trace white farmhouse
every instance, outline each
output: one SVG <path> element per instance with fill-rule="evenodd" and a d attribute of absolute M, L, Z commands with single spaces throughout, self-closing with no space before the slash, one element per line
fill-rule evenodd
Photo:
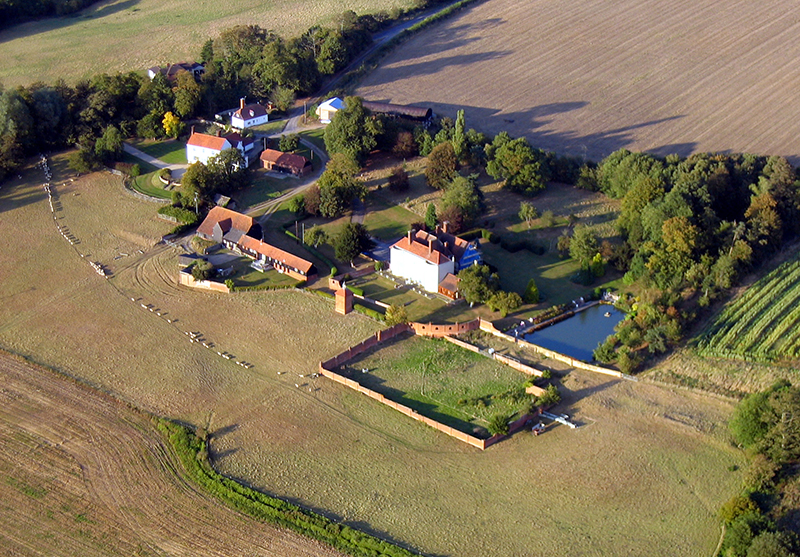
<path fill-rule="evenodd" d="M 336 112 L 345 106 L 343 101 L 337 97 L 330 98 L 318 106 L 315 112 L 319 118 L 320 122 L 326 124 L 330 122 Z"/>
<path fill-rule="evenodd" d="M 483 263 L 476 245 L 447 232 L 447 223 L 444 223 L 443 228 L 438 227 L 434 233 L 429 233 L 422 230 L 409 232 L 406 236 L 391 246 L 390 253 L 390 268 L 392 273 L 420 286 L 428 292 L 439 293 L 451 299 L 458 299 L 458 279 L 454 274 L 470 265 Z"/>
<path fill-rule="evenodd" d="M 390 250 L 390 268 L 393 274 L 404 278 L 411 282 L 418 284 L 425 290 L 431 292 L 438 292 L 439 285 L 448 274 L 455 274 L 455 264 L 454 260 L 446 256 L 438 242 L 435 238 L 430 241 L 424 241 L 411 231 L 406 236 L 394 244 Z"/>
<path fill-rule="evenodd" d="M 258 148 L 259 143 L 252 138 L 244 138 L 238 133 L 212 135 L 197 133 L 193 130 L 187 143 L 186 152 L 187 162 L 191 164 L 198 161 L 207 164 L 210 158 L 219 154 L 226 149 L 237 148 L 242 155 L 247 166 L 257 159 L 260 152 Z"/>
<path fill-rule="evenodd" d="M 231 117 L 231 127 L 238 129 L 244 129 L 260 125 L 268 122 L 268 113 L 265 107 L 257 103 L 245 104 L 245 98 L 240 98 L 240 108 L 234 112 Z"/>

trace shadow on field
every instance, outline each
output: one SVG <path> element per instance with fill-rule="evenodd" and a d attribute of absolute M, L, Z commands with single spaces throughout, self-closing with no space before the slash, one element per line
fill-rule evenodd
<path fill-rule="evenodd" d="M 393 66 L 392 72 L 386 72 L 385 74 L 387 78 L 385 84 L 398 80 L 407 79 L 419 76 L 436 74 L 444 68 L 448 66 L 469 66 L 476 63 L 494 60 L 514 53 L 514 51 L 508 50 L 497 50 L 471 54 L 464 54 L 451 56 L 413 63 Z M 383 81 L 377 80 L 371 85 L 376 86 L 383 84 Z M 449 49 L 457 46 L 457 40 Z M 468 71 L 475 71 L 472 68 Z"/>
<path fill-rule="evenodd" d="M 0 43 L 24 37 L 30 37 L 40 33 L 44 33 L 70 26 L 87 19 L 99 19 L 128 9 L 138 4 L 140 0 L 105 0 L 88 7 L 76 13 L 64 16 L 47 17 L 32 21 L 26 21 L 3 30 L 0 34 Z"/>
<path fill-rule="evenodd" d="M 457 105 L 444 103 L 430 102 L 421 99 L 414 105 L 430 107 L 438 116 L 455 117 L 458 110 L 464 110 L 467 126 L 491 135 L 506 131 L 513 137 L 526 137 L 534 147 L 564 155 L 568 155 L 598 162 L 616 150 L 630 146 L 636 138 L 632 132 L 638 129 L 656 127 L 683 118 L 685 115 L 677 115 L 587 134 L 582 134 L 576 130 L 553 131 L 545 128 L 554 122 L 555 116 L 578 110 L 589 105 L 588 101 L 569 101 L 537 105 L 525 110 L 508 112 L 500 108 Z M 682 143 L 662 146 L 647 150 L 660 156 L 676 153 L 684 156 L 693 152 L 694 143 Z M 471 60 L 460 61 L 466 64 L 474 61 L 474 57 L 465 57 Z M 391 102 L 383 98 L 382 102 Z"/>
<path fill-rule="evenodd" d="M 567 404 L 572 405 L 588 397 L 603 391 L 621 382 L 621 379 L 611 379 L 601 383 L 589 385 L 585 387 L 575 390 L 571 390 L 567 387 L 563 385 L 560 385 L 560 389 L 563 394 L 563 399 Z"/>
<path fill-rule="evenodd" d="M 687 157 L 696 151 L 697 146 L 697 142 L 689 142 L 685 143 L 679 143 L 669 144 L 651 149 L 647 151 L 659 157 L 664 157 L 668 155 L 675 154 L 679 155 L 682 157 Z"/>
<path fill-rule="evenodd" d="M 39 202 L 46 199 L 46 195 L 42 188 L 29 189 L 20 187 L 20 181 L 15 174 L 0 184 L 0 213 L 14 210 L 26 205 Z"/>

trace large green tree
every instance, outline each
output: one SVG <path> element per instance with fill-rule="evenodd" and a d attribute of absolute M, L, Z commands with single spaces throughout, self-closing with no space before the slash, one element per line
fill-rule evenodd
<path fill-rule="evenodd" d="M 345 106 L 334 114 L 330 124 L 325 128 L 324 139 L 327 151 L 331 154 L 343 153 L 362 164 L 367 156 L 377 145 L 376 136 L 380 134 L 383 128 L 381 122 L 364 107 L 360 97 L 346 97 L 344 100 Z"/>
<path fill-rule="evenodd" d="M 525 138 L 511 139 L 505 132 L 497 135 L 492 144 L 487 145 L 486 152 L 488 160 L 486 170 L 489 175 L 496 179 L 503 179 L 505 187 L 510 190 L 527 195 L 532 195 L 544 189 L 548 178 L 544 152 L 538 149 L 533 149 Z"/>
<path fill-rule="evenodd" d="M 459 291 L 465 299 L 471 306 L 476 303 L 483 303 L 489 300 L 493 294 L 499 290 L 499 278 L 496 273 L 492 273 L 488 266 L 484 265 L 473 265 L 462 270 L 458 273 L 459 283 Z"/>
<path fill-rule="evenodd" d="M 334 245 L 336 258 L 342 261 L 347 261 L 351 263 L 361 253 L 372 246 L 372 241 L 365 226 L 359 223 L 350 223 L 345 224 L 345 225 L 336 237 Z"/>
<path fill-rule="evenodd" d="M 429 154 L 425 174 L 428 185 L 436 189 L 444 189 L 456 175 L 457 161 L 452 143 L 448 141 L 440 144 L 434 147 Z"/>
<path fill-rule="evenodd" d="M 325 170 L 318 181 L 319 193 L 319 212 L 323 217 L 334 218 L 340 216 L 355 198 L 362 198 L 367 194 L 363 183 L 354 176 L 359 167 L 352 157 L 345 153 L 336 153 L 330 159 Z"/>
<path fill-rule="evenodd" d="M 202 96 L 202 90 L 192 74 L 186 71 L 182 71 L 177 74 L 174 94 L 175 98 L 174 103 L 175 112 L 182 118 L 188 118 L 194 115 Z"/>
<path fill-rule="evenodd" d="M 480 214 L 482 206 L 482 198 L 481 193 L 477 186 L 476 180 L 477 176 L 473 175 L 468 177 L 457 175 L 446 188 L 441 198 L 442 214 L 448 213 L 452 209 L 457 209 L 461 216 L 462 224 L 467 225 Z"/>
<path fill-rule="evenodd" d="M 573 235 L 569 243 L 569 252 L 571 257 L 579 262 L 582 269 L 588 269 L 592 260 L 599 250 L 599 246 L 597 237 L 593 230 L 584 226 L 577 226 L 574 230 Z"/>

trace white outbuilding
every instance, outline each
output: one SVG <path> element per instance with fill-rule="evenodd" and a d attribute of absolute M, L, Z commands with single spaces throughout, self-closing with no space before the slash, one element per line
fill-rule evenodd
<path fill-rule="evenodd" d="M 315 112 L 319 118 L 320 122 L 325 124 L 329 123 L 337 111 L 342 109 L 346 106 L 343 101 L 337 97 L 334 97 L 327 100 L 318 106 Z"/>

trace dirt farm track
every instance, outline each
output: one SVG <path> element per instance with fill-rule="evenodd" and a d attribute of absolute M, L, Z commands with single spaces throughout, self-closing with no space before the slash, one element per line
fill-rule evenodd
<path fill-rule="evenodd" d="M 370 100 L 431 106 L 437 114 L 454 117 L 457 109 L 464 108 L 468 126 L 489 133 L 506 130 L 513 136 L 527 136 L 536 147 L 597 160 L 617 149 L 645 150 L 661 155 L 711 151 L 727 151 L 785 155 L 795 164 L 800 163 L 800 105 L 794 101 L 800 82 L 800 10 L 795 2 L 783 0 L 761 3 L 756 10 L 747 0 L 677 0 L 667 3 L 650 0 L 564 0 L 486 0 L 414 38 L 384 59 L 379 69 L 366 77 L 356 92 Z"/>
<path fill-rule="evenodd" d="M 147 416 L 119 402 L 37 366 L 0 353 L 0 474 L 4 478 L 0 485 L 0 555 L 165 555 L 219 556 L 236 555 L 293 556 L 339 555 L 338 553 L 298 535 L 252 520 L 226 507 L 181 478 L 180 465 Z"/>

